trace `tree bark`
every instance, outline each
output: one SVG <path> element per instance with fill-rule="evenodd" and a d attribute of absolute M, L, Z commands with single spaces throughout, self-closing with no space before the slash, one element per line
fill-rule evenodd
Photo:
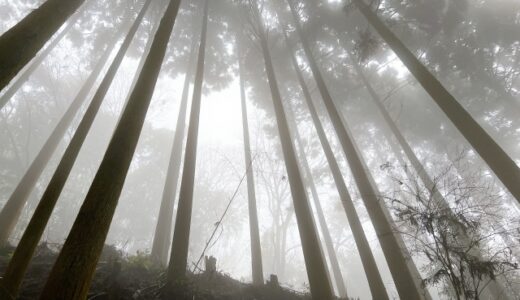
<path fill-rule="evenodd" d="M 331 285 L 328 279 L 325 262 L 322 260 L 319 238 L 314 226 L 312 215 L 308 199 L 306 194 L 302 176 L 299 169 L 294 147 L 290 135 L 287 119 L 284 110 L 276 76 L 274 70 L 265 31 L 256 3 L 252 3 L 260 30 L 259 37 L 269 85 L 272 97 L 278 128 L 280 138 L 292 196 L 296 218 L 304 256 L 311 293 L 314 299 L 332 299 Z"/>
<path fill-rule="evenodd" d="M 168 263 L 168 256 L 171 244 L 172 224 L 174 205 L 180 171 L 184 140 L 185 136 L 186 118 L 190 83 L 193 76 L 193 65 L 197 54 L 196 43 L 197 39 L 194 33 L 191 52 L 187 67 L 181 100 L 169 162 L 160 208 L 153 241 L 151 255 L 155 259 L 165 267 Z"/>
<path fill-rule="evenodd" d="M 315 206 L 319 224 L 327 253 L 329 258 L 332 271 L 338 293 L 341 298 L 348 298 L 345 282 L 340 269 L 339 264 L 331 235 L 328 229 L 328 227 L 320 201 L 320 199 L 312 176 L 312 172 L 305 154 L 305 150 L 298 129 L 294 113 L 290 101 L 286 107 L 288 118 L 294 133 L 294 139 L 299 149 L 301 166 L 303 167 L 305 184 L 309 187 Z"/>
<path fill-rule="evenodd" d="M 520 201 L 520 168 L 480 125 L 471 116 L 433 75 L 414 55 L 387 27 L 368 6 L 361 0 L 352 0 L 372 26 L 386 42 L 425 90 L 443 111 L 446 115 L 467 140 L 518 202 Z"/>
<path fill-rule="evenodd" d="M 120 35 L 125 26 L 123 25 L 121 29 L 115 34 L 89 76 L 67 110 L 61 118 L 20 181 L 11 195 L 0 213 L 0 246 L 5 246 L 17 222 L 31 192 L 36 184 L 38 179 L 44 170 L 72 122 L 78 112 L 87 99 L 88 95 L 95 84 L 98 77 L 109 58 L 112 51 L 116 45 Z"/>
<path fill-rule="evenodd" d="M 59 197 L 93 122 L 111 84 L 124 57 L 152 0 L 147 0 L 132 26 L 93 98 L 74 135 L 49 183 L 21 239 L 7 267 L 3 277 L 0 281 L 0 290 L 5 290 L 13 297 L 17 295 L 24 275 L 27 268 Z"/>
<path fill-rule="evenodd" d="M 389 298 L 369 244 L 356 211 L 354 204 L 348 190 L 340 169 L 333 152 L 332 148 L 329 143 L 324 129 L 319 118 L 318 114 L 300 68 L 294 55 L 294 49 L 290 49 L 292 63 L 296 73 L 298 81 L 302 90 L 306 104 L 309 110 L 321 144 L 331 171 L 337 189 L 349 223 L 367 278 L 373 299 L 379 299 L 384 300 Z M 286 36 L 286 43 L 290 45 L 288 38 Z"/>
<path fill-rule="evenodd" d="M 167 285 L 171 286 L 175 282 L 184 278 L 186 274 L 192 211 L 195 171 L 197 154 L 198 134 L 202 92 L 202 88 L 204 76 L 205 58 L 207 35 L 208 12 L 209 0 L 205 0 L 204 4 L 202 29 L 201 33 L 194 87 L 190 116 L 186 146 L 184 164 L 178 205 L 172 244 L 172 249 L 170 257 L 170 261 L 167 272 Z"/>
<path fill-rule="evenodd" d="M 52 36 L 86 0 L 48 0 L 38 8 L 33 11 L 17 24 L 6 32 L 0 38 L 0 90 L 1 92 L 17 74 L 38 52 Z"/>
<path fill-rule="evenodd" d="M 65 28 L 51 41 L 47 47 L 37 54 L 37 55 L 27 66 L 27 67 L 20 71 L 20 75 L 7 87 L 4 94 L 0 98 L 0 110 L 5 106 L 19 89 L 27 82 L 30 77 L 34 72 L 42 63 L 59 43 L 69 32 L 73 27 L 78 19 L 85 13 L 86 7 L 82 7 L 82 12 L 77 12 L 69 19 L 67 24 Z"/>
<path fill-rule="evenodd" d="M 247 107 L 245 87 L 245 81 L 243 77 L 242 70 L 243 67 L 241 62 L 240 53 L 238 55 L 239 65 L 240 87 L 243 133 L 244 145 L 245 165 L 247 173 L 248 208 L 249 214 L 250 237 L 251 247 L 252 279 L 254 285 L 262 285 L 264 282 L 263 276 L 262 259 L 258 219 L 257 212 L 255 186 L 252 164 L 253 164 L 251 153 Z"/>
<path fill-rule="evenodd" d="M 101 164 L 76 219 L 46 283 L 40 299 L 84 299 L 87 295 L 90 284 L 109 229 L 128 170 L 132 159 L 159 74 L 180 5 L 180 0 L 171 0 L 169 4 L 153 39 L 153 43 L 135 87 L 131 94 L 129 101 L 117 126 Z"/>
<path fill-rule="evenodd" d="M 359 152 L 357 150 L 354 142 L 345 125 L 330 94 L 317 64 L 314 59 L 309 45 L 302 32 L 301 25 L 292 0 L 288 0 L 296 25 L 296 30 L 299 36 L 311 70 L 332 123 L 349 164 L 363 201 L 366 207 L 368 212 L 395 283 L 399 294 L 402 299 L 419 299 L 430 298 L 427 290 L 422 287 L 420 281 L 420 275 L 407 254 L 404 242 L 401 238 L 394 230 L 394 226 L 393 221 L 389 212 L 382 202 L 378 198 L 379 194 L 375 185 L 372 180 Z"/>

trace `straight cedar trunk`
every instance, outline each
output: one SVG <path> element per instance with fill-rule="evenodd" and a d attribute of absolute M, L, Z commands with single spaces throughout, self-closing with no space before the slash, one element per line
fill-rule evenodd
<path fill-rule="evenodd" d="M 123 25 L 119 31 L 114 36 L 107 46 L 98 62 L 74 99 L 38 153 L 11 195 L 0 213 L 0 246 L 5 246 L 13 230 L 30 195 L 40 176 L 47 165 L 81 107 L 87 101 L 87 97 L 108 60 L 112 51 L 116 45 L 120 35 L 125 26 Z"/>
<path fill-rule="evenodd" d="M 180 5 L 180 0 L 171 0 L 161 20 L 145 63 L 119 122 L 103 159 L 76 219 L 44 287 L 41 299 L 82 299 L 86 298 L 92 278 L 108 232 L 129 167 L 132 159 L 159 74 Z"/>
<path fill-rule="evenodd" d="M 399 295 L 403 299 L 418 299 L 431 298 L 426 289 L 423 288 L 420 281 L 421 278 L 415 266 L 408 256 L 404 243 L 400 236 L 394 232 L 393 220 L 387 209 L 378 197 L 379 193 L 365 165 L 360 154 L 357 150 L 354 142 L 346 127 L 343 123 L 340 115 L 330 94 L 317 64 L 312 55 L 310 47 L 302 32 L 301 26 L 296 12 L 292 0 L 288 0 L 289 5 L 295 21 L 297 33 L 299 36 L 311 70 L 330 118 L 343 149 L 362 198 L 366 207 L 373 225 L 393 278 Z"/>
<path fill-rule="evenodd" d="M 437 79 L 391 31 L 365 3 L 361 0 L 352 0 L 372 26 L 386 42 L 421 85 L 463 135 L 518 202 L 520 202 L 520 169 L 517 165 L 497 143 L 493 139 L 471 116 L 457 101 Z"/>
<path fill-rule="evenodd" d="M 321 144 L 323 149 L 344 209 L 356 244 L 357 246 L 373 299 L 379 299 L 384 300 L 389 298 L 369 244 L 365 234 L 360 220 L 356 212 L 354 204 L 349 193 L 338 163 L 337 162 L 320 120 L 316 109 L 300 68 L 294 55 L 294 49 L 290 49 L 291 55 L 291 60 L 296 73 L 298 81 L 302 90 L 306 104 L 309 110 Z M 286 38 L 287 45 L 290 45 L 288 39 Z"/>
<path fill-rule="evenodd" d="M 274 69 L 265 31 L 258 8 L 254 2 L 253 4 L 257 20 L 256 21 L 260 29 L 259 38 L 269 85 L 273 102 L 284 159 L 287 171 L 300 238 L 311 292 L 313 299 L 320 299 L 327 300 L 333 298 L 330 281 L 329 281 L 325 263 L 322 258 L 319 238 L 314 225 L 313 218 L 302 176 L 299 169 L 295 150 L 291 138 L 289 128 L 282 101 Z"/>
<path fill-rule="evenodd" d="M 20 75 L 16 77 L 6 89 L 4 94 L 0 98 L 0 110 L 6 105 L 17 91 L 27 82 L 30 77 L 34 72 L 48 56 L 52 51 L 59 43 L 69 32 L 73 27 L 78 19 L 85 13 L 86 7 L 82 7 L 82 12 L 77 12 L 69 19 L 68 23 L 64 29 L 40 52 L 37 55 L 27 66 L 27 67 L 20 71 Z"/>
<path fill-rule="evenodd" d="M 17 24 L 6 32 L 0 38 L 0 91 L 2 91 L 24 66 L 31 61 L 31 60 L 52 36 L 86 0 L 47 0 L 38 8 L 33 11 Z"/>
<path fill-rule="evenodd" d="M 337 280 L 337 271 L 339 271 L 339 275 L 342 277 L 339 267 L 331 271 L 328 267 L 327 258 L 323 249 L 323 244 L 324 242 L 327 249 L 327 255 L 329 255 L 329 261 L 333 269 L 332 258 L 329 253 L 331 249 L 333 250 L 333 244 L 331 238 L 330 241 L 331 248 L 328 248 L 326 237 L 324 236 L 328 231 L 326 222 L 324 220 L 323 212 L 317 190 L 312 177 L 312 172 L 309 165 L 301 139 L 296 122 L 296 119 L 291 107 L 284 106 L 284 110 L 288 124 L 289 133 L 294 133 L 294 138 L 291 134 L 291 142 L 295 147 L 295 154 L 298 164 L 298 168 L 301 173 L 307 199 L 312 197 L 316 207 L 316 213 L 318 217 L 318 221 L 320 225 L 320 230 L 316 224 L 316 219 L 313 213 L 312 206 L 309 201 L 309 207 L 311 211 L 311 215 L 313 227 L 318 237 L 321 259 L 324 263 L 327 273 L 327 279 L 330 285 L 330 289 L 334 297 L 334 287 L 332 283 L 332 279 Z M 323 243 L 321 240 L 319 234 L 321 228 L 323 239 Z M 338 259 L 333 252 L 334 258 Z M 344 291 L 346 295 L 346 287 Z M 338 285 L 338 292 L 340 288 Z"/>
<path fill-rule="evenodd" d="M 68 177 L 100 107 L 123 59 L 137 31 L 152 0 L 147 0 L 133 24 L 93 98 L 61 160 L 48 185 L 14 253 L 7 267 L 3 277 L 0 281 L 0 295 L 2 290 L 8 292 L 12 297 L 16 296 L 26 270 L 37 246 Z"/>
<path fill-rule="evenodd" d="M 186 146 L 183 172 L 181 184 L 176 218 L 171 250 L 170 261 L 167 272 L 167 285 L 169 287 L 177 281 L 183 279 L 186 275 L 192 210 L 196 160 L 197 156 L 198 133 L 200 113 L 202 90 L 204 75 L 205 58 L 207 34 L 208 12 L 209 0 L 205 0 L 204 4 L 202 29 L 200 39 L 195 79 Z"/>
<path fill-rule="evenodd" d="M 243 129 L 244 147 L 245 163 L 247 178 L 248 204 L 249 220 L 250 233 L 251 251 L 252 275 L 253 285 L 261 285 L 264 283 L 263 274 L 262 259 L 258 219 L 256 201 L 256 197 L 252 162 L 250 143 L 249 128 L 247 110 L 247 105 L 245 87 L 245 81 L 243 77 L 242 70 L 243 67 L 241 62 L 240 53 L 238 55 L 239 65 L 240 87 L 241 103 L 242 121 Z"/>
<path fill-rule="evenodd" d="M 315 184 L 310 166 L 305 154 L 305 150 L 298 129 L 293 109 L 289 100 L 287 107 L 286 105 L 288 119 L 291 124 L 292 130 L 294 133 L 294 139 L 299 149 L 301 166 L 303 167 L 306 185 L 309 187 L 315 206 L 319 224 L 332 271 L 332 275 L 336 284 L 338 295 L 342 298 L 348 298 L 347 291 L 344 279 L 340 269 L 339 264 L 331 235 L 328 229 L 328 227 Z"/>
<path fill-rule="evenodd" d="M 154 235 L 151 253 L 152 258 L 158 261 L 161 265 L 166 266 L 168 263 L 168 256 L 171 244 L 172 224 L 174 205 L 180 171 L 183 146 L 185 136 L 186 118 L 190 83 L 193 76 L 193 66 L 197 53 L 196 48 L 197 42 L 196 36 L 194 33 L 191 48 L 190 58 L 187 67 L 179 111 L 177 119 L 176 126 L 167 172 L 159 213 Z"/>

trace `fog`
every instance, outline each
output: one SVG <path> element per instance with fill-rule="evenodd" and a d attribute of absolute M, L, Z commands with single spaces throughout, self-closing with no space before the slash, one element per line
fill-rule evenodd
<path fill-rule="evenodd" d="M 0 297 L 46 299 L 94 299 L 100 282 L 92 272 L 102 269 L 107 260 L 100 250 L 112 245 L 124 261 L 139 262 L 161 275 L 145 279 L 168 288 L 173 279 L 212 272 L 200 257 L 216 257 L 216 272 L 243 283 L 273 288 L 271 274 L 276 275 L 282 288 L 316 299 L 520 299 L 520 209 L 520 2 L 513 0 L 364 1 L 360 0 L 205 0 L 85 0 L 0 0 L 0 248 Z M 54 254 L 41 276 L 33 275 L 41 249 L 17 245 L 30 236 Z M 19 267 L 24 284 L 10 278 L 9 260 L 22 250 L 29 266 Z M 31 222 L 39 203 L 56 196 L 48 222 L 42 216 Z M 62 188 L 52 180 L 64 161 L 71 164 Z M 196 299 L 276 299 L 261 296 L 233 298 L 223 292 L 221 298 L 192 296 Z M 37 220 L 44 221 L 41 234 L 25 229 Z M 185 299 L 157 288 L 161 299 Z M 78 138 L 77 157 L 67 154 L 74 140 Z M 135 292 L 133 299 L 152 299 Z M 38 285 L 30 285 L 33 276 L 40 277 Z M 83 125 L 91 110 L 92 124 Z M 90 107 L 99 99 L 99 111 Z"/>

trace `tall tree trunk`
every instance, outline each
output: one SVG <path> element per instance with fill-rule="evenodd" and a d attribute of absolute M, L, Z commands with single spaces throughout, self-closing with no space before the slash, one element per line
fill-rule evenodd
<path fill-rule="evenodd" d="M 328 140 L 324 129 L 319 118 L 318 114 L 298 63 L 294 54 L 294 49 L 290 49 L 292 63 L 296 73 L 298 81 L 302 90 L 306 104 L 309 110 L 321 144 L 323 149 L 337 189 L 349 223 L 368 281 L 373 300 L 378 299 L 384 300 L 389 298 L 369 244 L 356 211 L 354 204 L 348 190 L 340 169 Z M 286 37 L 287 44 L 290 45 L 288 38 Z"/>
<path fill-rule="evenodd" d="M 180 5 L 180 0 L 171 0 L 161 21 L 149 53 L 138 80 L 120 120 L 96 175 L 76 219 L 46 283 L 42 294 L 41 299 L 85 299 L 113 217 L 124 182 L 132 159 L 159 74 Z"/>
<path fill-rule="evenodd" d="M 249 216 L 251 251 L 252 275 L 252 280 L 254 285 L 262 285 L 264 281 L 263 277 L 262 258 L 260 241 L 259 226 L 256 202 L 255 185 L 252 165 L 253 163 L 251 153 L 247 107 L 245 87 L 245 81 L 242 72 L 243 67 L 241 62 L 240 53 L 238 54 L 239 66 L 240 85 L 241 105 L 243 132 L 244 146 L 245 164 L 247 175 L 248 206 Z"/>
<path fill-rule="evenodd" d="M 168 256 L 171 244 L 172 224 L 174 204 L 177 188 L 180 171 L 184 140 L 185 136 L 186 118 L 190 83 L 193 76 L 193 66 L 197 53 L 197 36 L 193 33 L 190 57 L 188 62 L 176 126 L 169 162 L 159 213 L 154 236 L 151 254 L 159 263 L 165 266 L 168 264 Z"/>
<path fill-rule="evenodd" d="M 1 92 L 17 74 L 38 52 L 52 36 L 66 21 L 86 0 L 48 0 L 38 8 L 33 11 L 17 24 L 6 32 L 0 38 L 0 90 Z"/>
<path fill-rule="evenodd" d="M 21 282 L 38 243 L 43 233 L 57 201 L 75 162 L 77 157 L 100 107 L 123 59 L 138 29 L 152 0 L 147 0 L 129 31 L 119 50 L 94 96 L 59 164 L 50 181 L 16 249 L 7 267 L 3 277 L 0 281 L 0 290 L 6 290 L 12 297 L 17 295 Z"/>
<path fill-rule="evenodd" d="M 318 238 L 321 258 L 326 268 L 327 279 L 330 285 L 330 289 L 334 296 L 334 288 L 331 279 L 337 280 L 338 270 L 341 277 L 341 281 L 344 288 L 343 292 L 346 294 L 346 290 L 338 264 L 336 264 L 338 268 L 331 271 L 328 267 L 327 258 L 323 249 L 322 243 L 325 243 L 327 248 L 327 253 L 328 255 L 331 249 L 337 263 L 337 258 L 333 247 L 332 240 L 329 233 L 330 249 L 325 236 L 328 231 L 327 225 L 324 221 L 323 212 L 317 190 L 312 177 L 312 173 L 307 159 L 305 156 L 305 152 L 298 130 L 295 117 L 291 107 L 283 107 L 288 121 L 289 132 L 294 132 L 294 138 L 292 139 L 292 143 L 296 142 L 296 146 L 300 152 L 295 152 L 298 163 L 299 161 L 298 167 L 302 175 L 302 179 L 305 187 L 306 187 L 305 191 L 308 199 L 312 197 L 316 207 L 316 213 L 318 216 L 318 220 L 324 241 L 322 242 L 319 235 L 320 231 L 317 226 L 315 217 L 312 211 L 312 205 L 309 203 L 314 231 L 318 234 Z M 329 256 L 331 268 L 336 268 L 332 263 L 332 258 Z"/>
<path fill-rule="evenodd" d="M 328 229 L 328 227 L 315 184 L 310 166 L 305 154 L 305 150 L 298 129 L 293 109 L 289 100 L 287 107 L 286 105 L 288 119 L 294 133 L 294 139 L 299 149 L 301 166 L 303 167 L 306 185 L 309 187 L 315 205 L 316 211 L 326 250 L 329 258 L 332 271 L 338 293 L 341 298 L 348 298 L 345 282 L 340 269 L 339 264 L 331 235 Z"/>
<path fill-rule="evenodd" d="M 325 262 L 322 260 L 319 238 L 314 226 L 313 219 L 302 176 L 299 169 L 294 147 L 290 135 L 287 119 L 285 114 L 269 48 L 265 30 L 256 3 L 252 3 L 257 20 L 255 20 L 260 28 L 259 37 L 269 85 L 273 102 L 284 159 L 287 171 L 297 221 L 311 293 L 314 299 L 332 299 L 331 285 L 328 279 Z"/>
<path fill-rule="evenodd" d="M 126 26 L 123 25 L 110 42 L 96 65 L 78 93 L 38 153 L 11 195 L 0 213 L 0 246 L 5 246 L 17 222 L 31 192 L 36 184 L 38 179 L 44 170 L 73 120 L 80 109 L 87 99 L 88 95 L 95 84 L 97 79 L 108 60 L 112 51 L 116 45 L 120 35 Z"/>
<path fill-rule="evenodd" d="M 180 279 L 184 278 L 186 274 L 192 210 L 196 160 L 197 156 L 198 133 L 202 92 L 202 88 L 204 76 L 205 58 L 207 35 L 208 12 L 209 0 L 204 0 L 203 21 L 198 54 L 197 65 L 190 116 L 186 146 L 184 164 L 178 206 L 172 243 L 172 247 L 167 274 L 167 284 L 169 285 Z"/>
<path fill-rule="evenodd" d="M 21 74 L 7 87 L 4 94 L 0 98 L 0 110 L 5 106 L 17 91 L 21 88 L 23 84 L 27 82 L 30 77 L 34 72 L 48 56 L 52 51 L 59 43 L 70 31 L 74 26 L 77 20 L 82 16 L 83 16 L 87 7 L 83 7 L 81 12 L 77 12 L 69 19 L 68 23 L 64 29 L 40 52 L 37 55 L 27 66 L 27 67 L 20 71 Z"/>
<path fill-rule="evenodd" d="M 362 198 L 366 207 L 378 237 L 379 241 L 395 283 L 399 294 L 402 299 L 417 299 L 430 298 L 427 290 L 423 288 L 420 282 L 421 278 L 412 261 L 408 261 L 409 259 L 405 245 L 401 238 L 394 230 L 392 217 L 382 201 L 377 198 L 379 194 L 375 185 L 371 179 L 360 154 L 356 149 L 352 136 L 348 132 L 346 127 L 343 123 L 340 115 L 330 94 L 317 64 L 314 59 L 308 42 L 303 34 L 295 8 L 292 0 L 288 0 L 296 25 L 296 30 L 299 36 L 311 70 L 332 123 L 343 149 Z"/>
<path fill-rule="evenodd" d="M 468 141 L 496 175 L 517 201 L 520 203 L 520 169 L 517 165 L 497 143 L 493 139 L 471 116 L 433 75 L 414 55 L 386 26 L 368 6 L 361 0 L 353 0 L 361 12 L 372 26 L 387 43 L 425 90 L 443 111 L 446 115 Z"/>

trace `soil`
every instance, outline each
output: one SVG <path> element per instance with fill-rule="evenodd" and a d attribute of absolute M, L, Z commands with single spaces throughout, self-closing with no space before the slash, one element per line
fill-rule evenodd
<path fill-rule="evenodd" d="M 225 274 L 218 272 L 209 272 L 197 274 L 189 273 L 184 281 L 176 283 L 173 287 L 165 288 L 165 270 L 153 262 L 147 254 L 141 253 L 131 256 L 127 256 L 112 246 L 105 246 L 104 250 L 97 267 L 94 279 L 91 286 L 88 299 L 105 300 L 143 299 L 216 300 L 303 300 L 311 299 L 309 295 L 300 293 L 277 285 L 268 284 L 260 286 L 256 286 L 236 280 Z M 26 275 L 18 299 L 37 299 L 59 251 L 60 245 L 49 245 L 44 243 L 39 246 Z M 14 250 L 13 246 L 0 249 L 0 272 L 3 273 Z"/>

